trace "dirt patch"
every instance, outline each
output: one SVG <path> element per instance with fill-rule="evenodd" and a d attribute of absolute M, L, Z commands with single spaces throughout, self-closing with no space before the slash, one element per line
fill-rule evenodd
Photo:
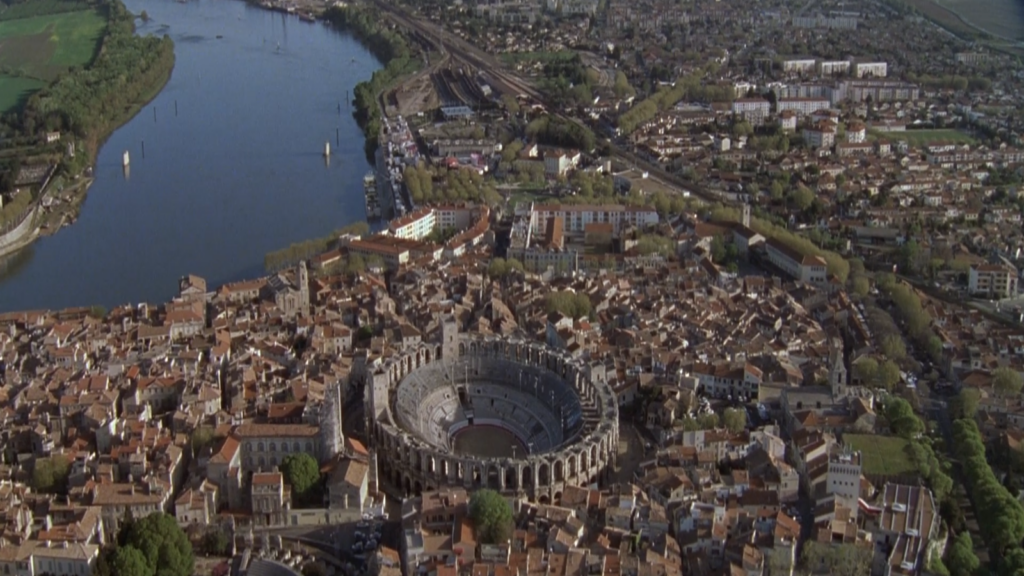
<path fill-rule="evenodd" d="M 0 40 L 0 72 L 10 75 L 34 78 L 48 82 L 55 80 L 57 76 L 64 68 L 50 65 L 57 45 L 51 41 L 53 25 L 49 25 L 44 32 L 27 35 L 11 37 Z"/>

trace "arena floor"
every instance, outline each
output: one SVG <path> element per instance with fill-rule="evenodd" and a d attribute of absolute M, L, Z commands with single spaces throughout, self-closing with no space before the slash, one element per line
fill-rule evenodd
<path fill-rule="evenodd" d="M 468 454 L 488 458 L 501 458 L 517 456 L 521 457 L 526 454 L 525 448 L 522 444 L 511 432 L 494 426 L 474 425 L 459 431 L 454 438 L 454 449 L 456 453 Z"/>

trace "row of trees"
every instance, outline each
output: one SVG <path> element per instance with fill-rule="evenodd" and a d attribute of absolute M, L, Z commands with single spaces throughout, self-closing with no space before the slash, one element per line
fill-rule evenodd
<path fill-rule="evenodd" d="M 525 132 L 528 139 L 542 144 L 577 149 L 584 152 L 591 152 L 596 148 L 597 142 L 595 134 L 588 128 L 577 123 L 547 114 L 543 114 L 530 122 L 527 126 Z"/>
<path fill-rule="evenodd" d="M 900 370 L 898 365 L 891 359 L 887 359 L 880 363 L 875 359 L 870 357 L 865 357 L 858 360 L 853 366 L 854 376 L 861 381 L 864 385 L 874 388 L 880 388 L 892 392 L 900 381 Z"/>
<path fill-rule="evenodd" d="M 403 173 L 403 179 L 412 200 L 415 204 L 461 201 L 469 201 L 482 203 L 493 206 L 502 200 L 493 184 L 476 171 L 462 169 L 444 170 L 442 177 L 445 185 L 435 187 L 435 170 L 422 163 L 406 168 Z"/>
<path fill-rule="evenodd" d="M 174 517 L 164 513 L 154 513 L 136 521 L 128 515 L 122 523 L 115 543 L 104 548 L 99 555 L 93 572 L 94 576 L 189 576 L 193 574 L 194 564 L 193 550 L 188 538 L 178 525 Z"/>
<path fill-rule="evenodd" d="M 267 253 L 264 258 L 264 268 L 269 273 L 273 273 L 297 264 L 302 260 L 308 259 L 323 253 L 335 247 L 338 238 L 343 235 L 350 234 L 358 236 L 362 236 L 369 233 L 370 228 L 368 222 L 355 222 L 332 232 L 325 236 L 291 244 L 286 248 Z"/>
<path fill-rule="evenodd" d="M 592 311 L 592 304 L 589 298 L 586 294 L 578 293 L 568 290 L 560 291 L 549 293 L 546 299 L 546 308 L 548 312 L 559 312 L 566 316 L 577 319 L 589 316 Z"/>
<path fill-rule="evenodd" d="M 986 449 L 980 432 L 974 420 L 964 418 L 956 421 L 953 428 L 954 452 L 960 461 L 966 488 L 974 506 L 977 517 L 984 520 L 980 524 L 981 532 L 995 562 L 1002 568 L 998 573 L 1024 576 L 1024 551 L 1021 547 L 1021 541 L 1024 537 L 1024 507 L 997 479 L 986 459 Z M 951 573 L 954 569 L 953 557 L 948 562 Z M 957 572 L 963 573 L 957 565 Z"/>
<path fill-rule="evenodd" d="M 646 234 L 639 238 L 636 245 L 636 249 L 640 254 L 645 255 L 656 254 L 666 258 L 670 258 L 676 254 L 676 246 L 674 240 L 663 236 L 652 234 Z"/>
<path fill-rule="evenodd" d="M 522 262 L 513 258 L 506 259 L 497 257 L 490 262 L 487 269 L 487 275 L 492 279 L 499 279 L 517 273 L 521 273 L 525 270 Z"/>
<path fill-rule="evenodd" d="M 942 342 L 931 328 L 932 317 L 923 307 L 920 299 L 915 291 L 908 285 L 897 282 L 895 277 L 890 274 L 880 274 L 877 279 L 877 285 L 880 291 L 891 299 L 899 316 L 905 327 L 907 335 L 925 351 L 935 363 L 941 361 L 942 355 Z"/>
<path fill-rule="evenodd" d="M 752 229 L 769 239 L 774 239 L 786 245 L 790 248 L 802 254 L 821 257 L 826 261 L 828 273 L 836 275 L 841 282 L 845 282 L 850 272 L 850 264 L 840 254 L 822 249 L 809 240 L 782 227 L 760 218 L 751 218 L 751 225 Z M 711 220 L 718 222 L 731 221 L 736 222 L 740 221 L 739 209 L 716 204 L 710 210 Z"/>
<path fill-rule="evenodd" d="M 622 133 L 627 134 L 632 132 L 641 125 L 655 118 L 660 112 L 668 109 L 684 99 L 696 100 L 705 102 L 724 101 L 731 101 L 735 98 L 732 86 L 703 85 L 699 74 L 693 74 L 680 78 L 670 86 L 663 86 L 618 118 L 618 127 Z"/>
<path fill-rule="evenodd" d="M 370 157 L 377 148 L 381 122 L 381 113 L 378 102 L 378 95 L 395 83 L 398 78 L 416 71 L 420 65 L 419 59 L 415 58 L 406 40 L 399 34 L 384 25 L 385 20 L 376 9 L 351 5 L 334 5 L 323 14 L 326 20 L 336 26 L 350 32 L 380 60 L 386 63 L 385 67 L 373 73 L 369 80 L 358 83 L 354 89 L 355 110 L 353 114 L 363 129 L 366 139 L 366 154 Z"/>
<path fill-rule="evenodd" d="M 596 71 L 584 65 L 578 53 L 574 53 L 571 57 L 548 60 L 543 66 L 542 73 L 541 88 L 552 100 L 559 107 L 588 105 L 593 102 L 593 88 L 599 78 Z"/>
<path fill-rule="evenodd" d="M 982 77 L 967 77 L 954 75 L 938 76 L 929 76 L 927 75 L 919 76 L 909 75 L 910 81 L 917 83 L 928 89 L 938 89 L 960 91 L 986 91 L 990 89 L 992 83 L 989 79 Z"/>
<path fill-rule="evenodd" d="M 937 455 L 928 437 L 922 435 L 925 431 L 925 426 L 907 400 L 897 397 L 890 397 L 885 402 L 882 413 L 888 422 L 892 433 L 908 440 L 907 455 L 917 467 L 920 475 L 932 491 L 937 501 L 944 501 L 952 492 L 953 482 L 948 473 L 949 465 Z"/>

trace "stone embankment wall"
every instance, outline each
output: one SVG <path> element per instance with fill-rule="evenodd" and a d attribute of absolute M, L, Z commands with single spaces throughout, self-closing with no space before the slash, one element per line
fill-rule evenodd
<path fill-rule="evenodd" d="M 4 234 L 0 235 L 0 256 L 4 256 L 21 248 L 33 241 L 38 231 L 36 224 L 36 216 L 38 209 L 37 205 L 23 220 L 18 226 Z"/>

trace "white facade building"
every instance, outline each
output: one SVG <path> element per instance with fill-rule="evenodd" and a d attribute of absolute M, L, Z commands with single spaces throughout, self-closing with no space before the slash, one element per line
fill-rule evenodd
<path fill-rule="evenodd" d="M 545 205 L 531 206 L 530 227 L 533 234 L 543 234 L 547 227 L 549 218 L 562 217 L 564 224 L 564 231 L 572 233 L 583 233 L 587 224 L 596 223 L 612 223 L 614 234 L 628 226 L 634 226 L 642 228 L 658 224 L 659 218 L 657 211 L 652 208 L 615 205 L 598 206 L 592 205 Z"/>
<path fill-rule="evenodd" d="M 887 63 L 883 62 L 856 62 L 853 66 L 853 74 L 858 78 L 883 78 L 887 76 Z"/>

